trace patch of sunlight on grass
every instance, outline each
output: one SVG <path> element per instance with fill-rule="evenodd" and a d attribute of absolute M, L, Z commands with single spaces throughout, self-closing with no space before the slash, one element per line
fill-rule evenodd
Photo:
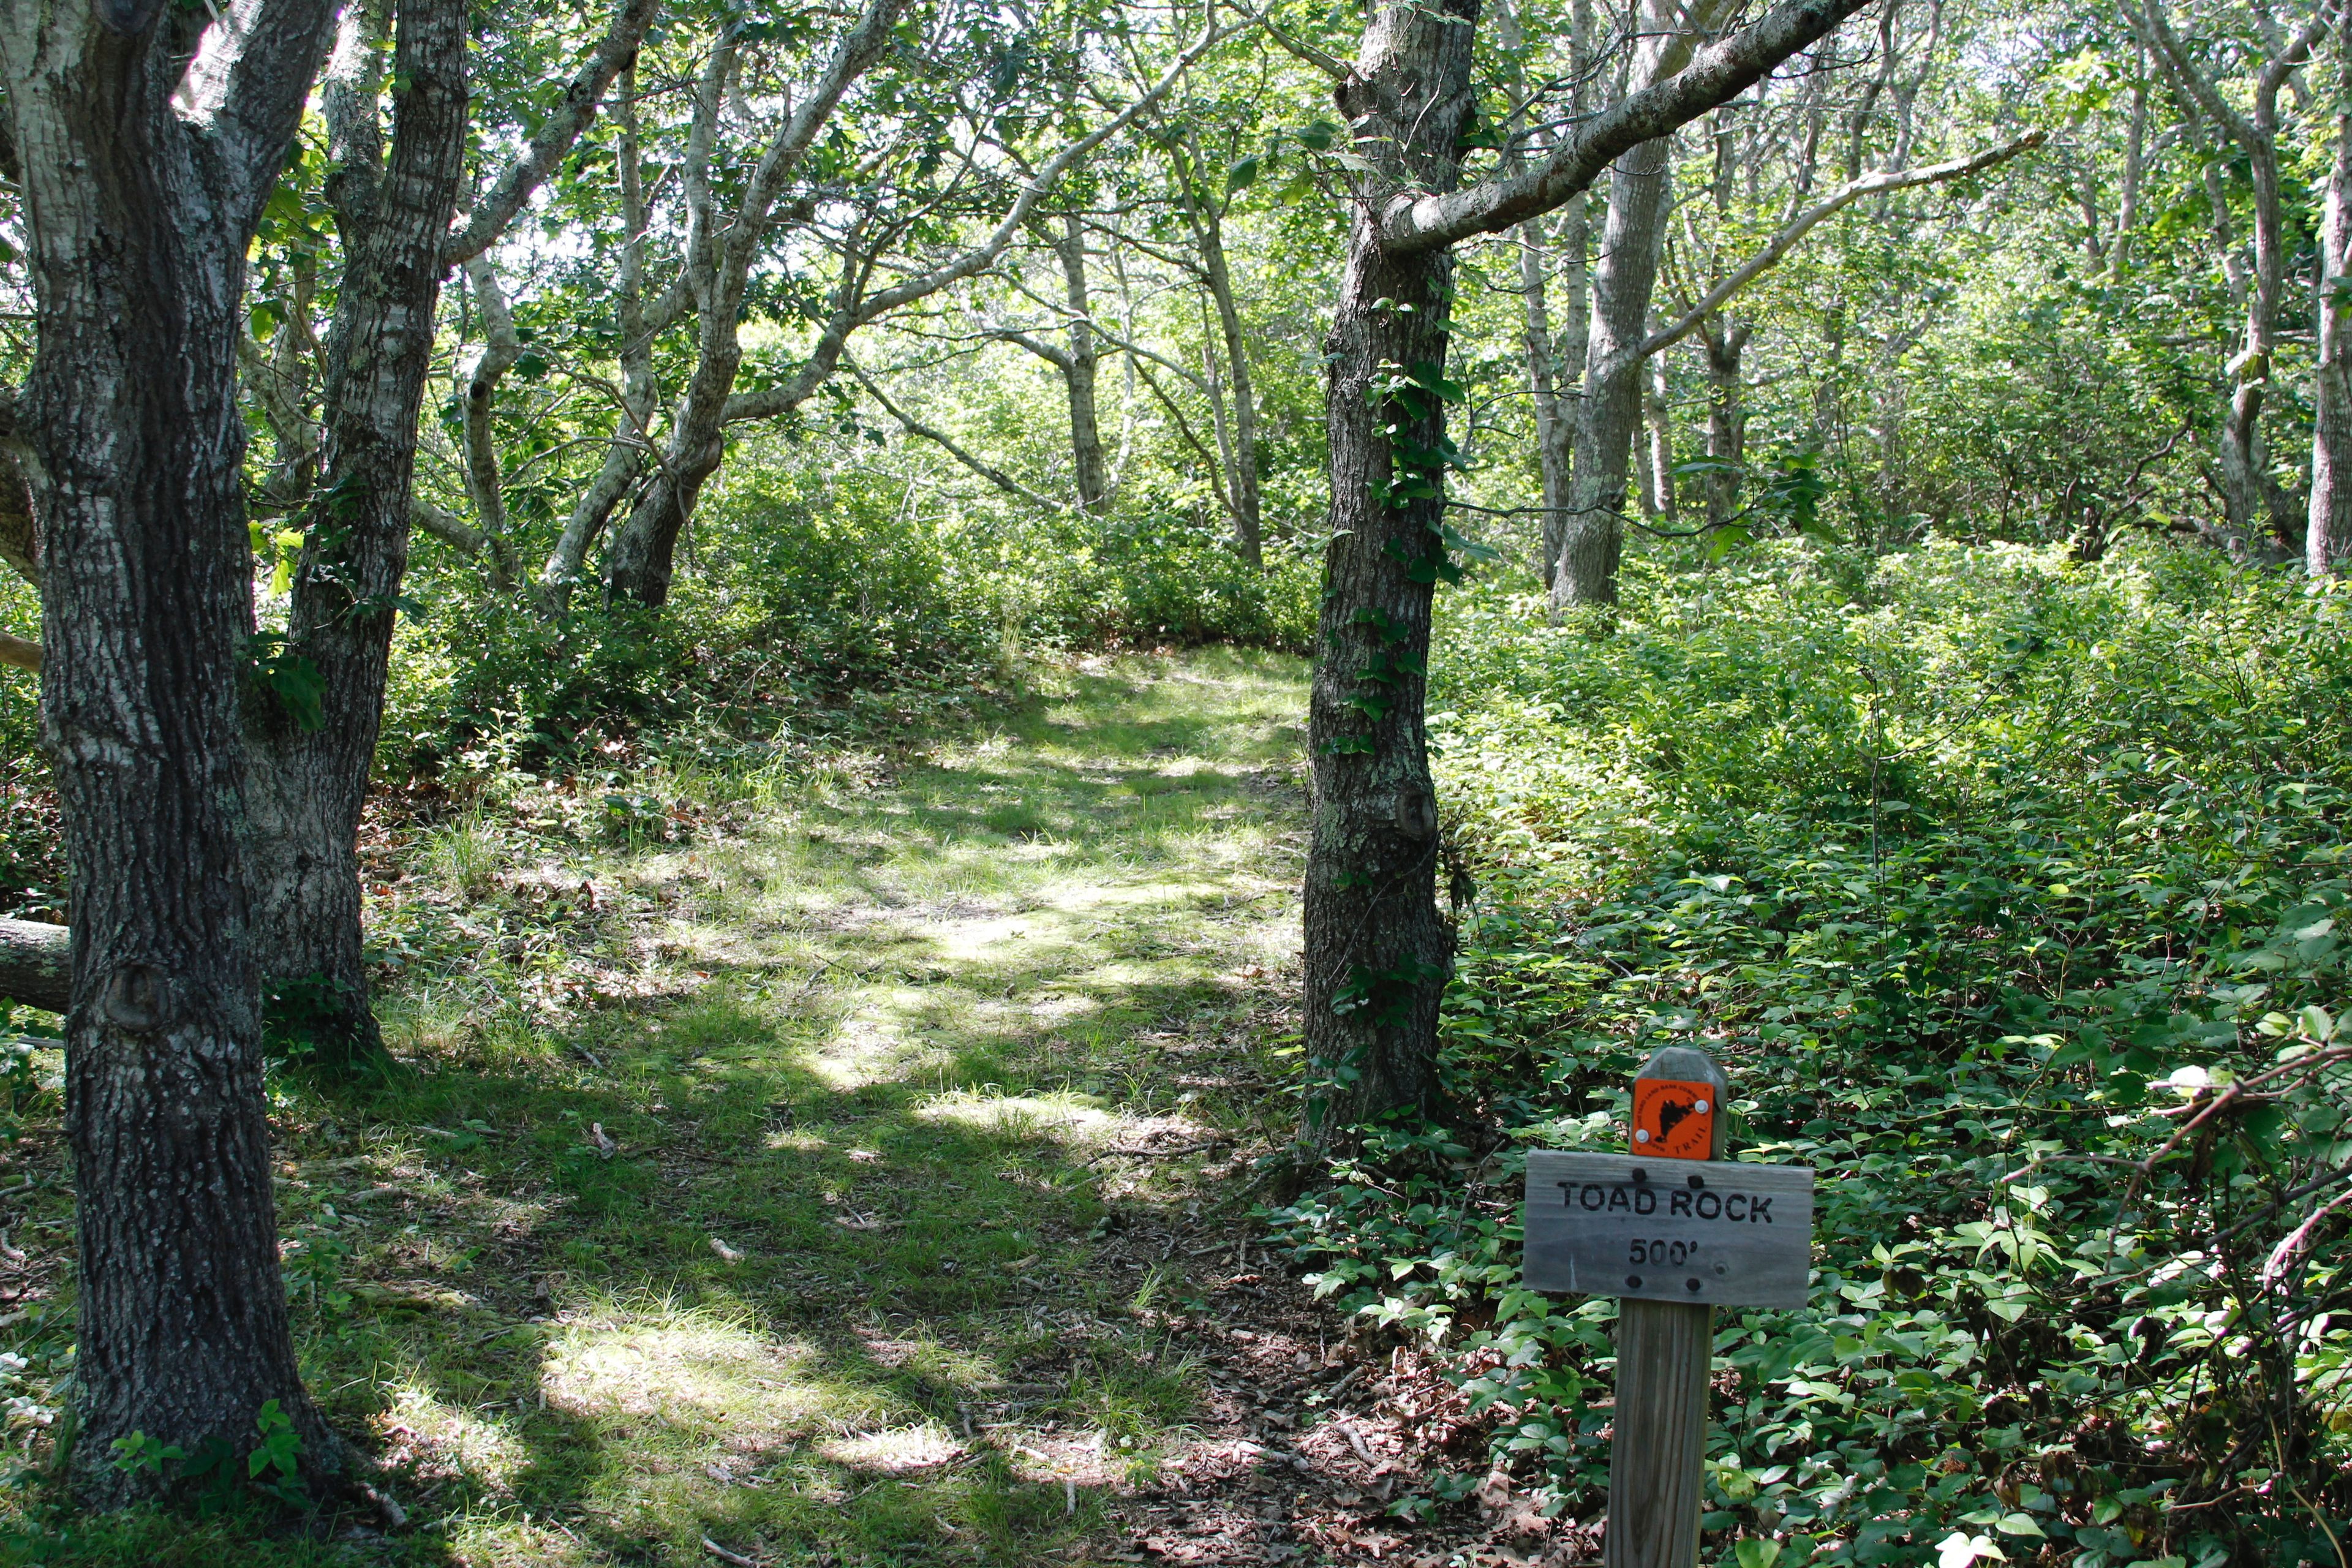
<path fill-rule="evenodd" d="M 826 1459 L 849 1468 L 877 1475 L 901 1475 L 934 1468 L 961 1456 L 965 1447 L 937 1423 L 924 1424 L 826 1440 L 817 1445 L 817 1452 Z"/>
<path fill-rule="evenodd" d="M 463 1568 L 572 1568 L 611 1562 L 610 1558 L 572 1536 L 519 1516 L 492 1515 L 460 1518 L 447 1528 L 451 1554 Z"/>
<path fill-rule="evenodd" d="M 916 1112 L 919 1120 L 945 1121 L 1006 1139 L 1033 1139 L 1057 1132 L 1071 1136 L 1071 1142 L 1103 1141 L 1123 1120 L 1078 1096 L 1064 1094 L 1006 1096 L 956 1090 L 937 1098 Z"/>
<path fill-rule="evenodd" d="M 392 1442 L 404 1441 L 428 1467 L 456 1470 L 495 1495 L 509 1494 L 516 1474 L 530 1462 L 531 1453 L 520 1435 L 509 1424 L 451 1403 L 411 1380 L 388 1386 L 391 1407 L 375 1419 L 379 1430 Z"/>
<path fill-rule="evenodd" d="M 314 1286 L 295 1303 L 320 1387 L 415 1458 L 413 1557 L 446 1568 L 709 1568 L 704 1539 L 769 1568 L 1016 1568 L 1089 1558 L 1107 1487 L 1140 1484 L 1199 1421 L 1204 1380 L 1181 1343 L 1147 1323 L 1155 1290 L 1189 1301 L 1206 1263 L 1181 1250 L 1142 1281 L 1110 1215 L 1175 1226 L 1205 1173 L 1262 1136 L 1256 1086 L 1287 1070 L 1267 1056 L 1262 1013 L 1292 986 L 1302 853 L 1304 663 L 1214 649 L 1040 667 L 1046 700 L 1005 711 L 992 732 L 908 738 L 892 753 L 740 772 L 687 764 L 656 792 L 725 809 L 691 842 L 542 840 L 496 804 L 403 852 L 417 945 L 383 999 L 387 1034 L 422 1069 L 386 1096 L 289 1090 L 283 1212 L 299 1227 L 335 1213 L 345 1295 Z M 196 1548 L 86 1559 L 170 1568 L 333 1568 L 360 1555 L 343 1542 L 218 1552 Z"/>
<path fill-rule="evenodd" d="M 709 1308 L 682 1308 L 670 1301 L 649 1300 L 633 1307 L 611 1306 L 563 1326 L 547 1348 L 541 1381 L 550 1407 L 583 1417 L 652 1416 L 673 1426 L 723 1425 L 738 1436 L 784 1436 L 820 1426 L 836 1429 L 879 1415 L 883 1403 L 875 1394 L 818 1376 L 824 1357 L 806 1341 L 778 1342 L 759 1332 L 747 1319 Z"/>
<path fill-rule="evenodd" d="M 825 1042 L 802 1054 L 802 1064 L 818 1080 L 835 1092 L 849 1092 L 872 1084 L 894 1080 L 929 1054 L 927 1048 L 910 1042 L 898 1019 L 866 1006 L 845 1016 Z"/>

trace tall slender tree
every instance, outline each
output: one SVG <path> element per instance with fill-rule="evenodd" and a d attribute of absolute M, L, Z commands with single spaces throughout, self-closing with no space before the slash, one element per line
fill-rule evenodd
<path fill-rule="evenodd" d="M 385 82 L 380 31 L 364 7 L 350 12 L 321 95 L 332 163 L 327 186 L 345 258 L 326 345 L 320 484 L 302 512 L 306 540 L 297 569 L 279 667 L 317 672 L 316 690 L 300 705 L 260 700 L 247 704 L 248 874 L 255 949 L 272 980 L 311 984 L 308 1025 L 333 1049 L 368 1056 L 379 1047 L 362 962 L 357 837 L 382 710 L 390 638 L 406 555 L 417 419 L 432 345 L 445 249 L 463 173 L 467 124 L 465 15 L 459 0 L 399 0 L 395 24 L 394 130 L 388 156 L 379 125 Z"/>
<path fill-rule="evenodd" d="M 2312 479 L 2305 551 L 2306 571 L 2316 576 L 2352 571 L 2352 5 L 2347 5 L 2336 25 L 2334 91 L 2336 95 L 2335 136 L 2320 237 L 2316 296 L 2316 362 L 2314 368 Z"/>

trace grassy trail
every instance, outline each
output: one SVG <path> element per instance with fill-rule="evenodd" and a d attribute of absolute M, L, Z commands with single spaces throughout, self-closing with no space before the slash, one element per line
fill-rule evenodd
<path fill-rule="evenodd" d="M 942 746 L 886 780 L 683 780 L 719 825 L 689 843 L 593 852 L 515 838 L 485 816 L 419 848 L 403 931 L 471 944 L 466 963 L 421 963 L 394 1005 L 394 1036 L 421 1075 L 364 1103 L 294 1095 L 281 1108 L 281 1213 L 311 1382 L 345 1430 L 371 1428 L 402 1470 L 418 1531 L 320 1543 L 240 1525 L 128 1527 L 63 1559 L 177 1563 L 386 1562 L 488 1564 L 950 1563 L 1090 1560 L 1108 1496 L 1151 1479 L 1198 1428 L 1207 1382 L 1181 1330 L 1203 1306 L 1192 1279 L 1239 1229 L 1217 1205 L 1288 1104 L 1268 1094 L 1281 976 L 1296 953 L 1302 668 L 1277 658 L 1212 653 L 1171 660 L 1091 661 L 998 731 Z"/>

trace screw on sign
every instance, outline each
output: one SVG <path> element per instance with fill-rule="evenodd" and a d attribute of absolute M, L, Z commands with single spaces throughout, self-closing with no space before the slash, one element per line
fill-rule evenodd
<path fill-rule="evenodd" d="M 1812 1172 L 1799 1167 L 1722 1162 L 1727 1079 L 1706 1052 L 1670 1047 L 1656 1053 L 1636 1077 L 1627 1155 L 1536 1150 L 1528 1155 L 1524 1271 L 1532 1289 L 1621 1297 L 1605 1564 L 1610 1568 L 1696 1568 L 1714 1305 L 1787 1306 L 1806 1300 L 1811 1250 Z"/>

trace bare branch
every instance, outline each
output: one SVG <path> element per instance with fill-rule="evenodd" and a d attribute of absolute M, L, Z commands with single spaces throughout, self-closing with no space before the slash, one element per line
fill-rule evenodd
<path fill-rule="evenodd" d="M 853 362 L 845 362 L 858 383 L 909 434 L 936 444 L 969 469 L 1013 497 L 1049 510 L 1065 510 L 1060 504 L 1024 485 L 1003 470 L 971 453 L 947 434 L 915 419 L 884 394 L 864 370 Z"/>
<path fill-rule="evenodd" d="M 1849 182 L 1790 222 L 1756 255 L 1713 288 L 1675 322 L 1647 337 L 1626 355 L 1627 362 L 1646 359 L 1680 342 L 1741 289 L 1780 263 L 1812 226 L 1864 196 L 1952 180 L 1994 167 L 2045 142 L 2047 132 L 2037 131 L 1993 149 L 1968 157 L 1913 169 L 1881 171 Z M 1622 365 L 1602 370 L 1604 377 Z"/>
<path fill-rule="evenodd" d="M 658 9 L 659 0 L 623 0 L 607 31 L 566 87 L 562 100 L 524 151 L 494 181 L 488 194 L 451 237 L 444 257 L 448 264 L 461 264 L 479 255 L 496 241 L 592 121 L 606 89 L 624 66 L 631 60 Z"/>
<path fill-rule="evenodd" d="M 470 556 L 480 553 L 485 544 L 484 535 L 454 514 L 418 495 L 411 500 L 411 520 L 415 526 Z"/>

